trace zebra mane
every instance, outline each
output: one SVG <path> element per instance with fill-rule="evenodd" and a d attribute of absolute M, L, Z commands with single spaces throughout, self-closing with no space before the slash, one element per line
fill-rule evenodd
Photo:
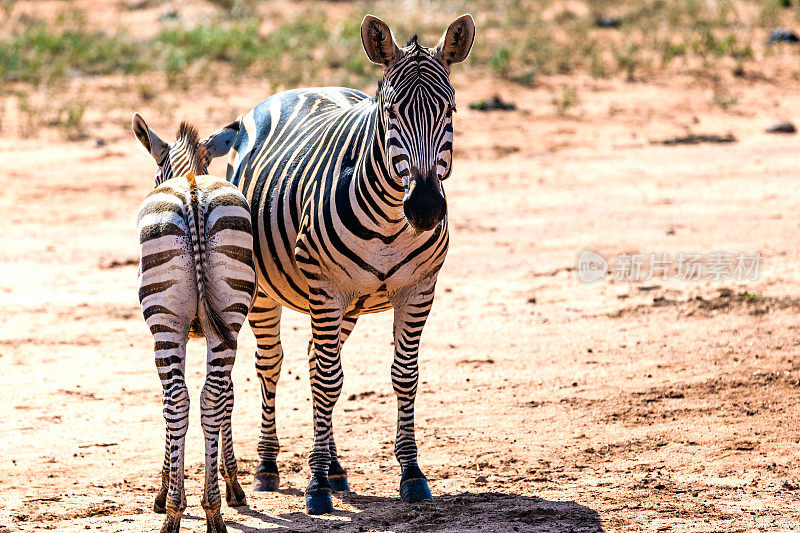
<path fill-rule="evenodd" d="M 415 47 L 420 46 L 418 42 L 418 35 L 414 34 L 405 45 L 406 47 L 414 45 L 413 46 Z"/>
<path fill-rule="evenodd" d="M 177 143 L 181 143 L 185 148 L 193 170 L 197 174 L 204 174 L 206 171 L 211 159 L 210 155 L 206 147 L 199 142 L 199 135 L 198 131 L 195 127 L 182 120 L 177 135 Z"/>

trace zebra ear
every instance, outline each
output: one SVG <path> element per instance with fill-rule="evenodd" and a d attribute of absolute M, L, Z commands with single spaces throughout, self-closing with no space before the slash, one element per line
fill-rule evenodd
<path fill-rule="evenodd" d="M 399 50 L 391 31 L 387 24 L 377 17 L 370 15 L 366 15 L 363 20 L 361 26 L 361 31 L 362 43 L 367 56 L 372 62 L 380 65 L 387 66 L 399 58 Z"/>
<path fill-rule="evenodd" d="M 241 116 L 236 121 L 211 134 L 199 143 L 205 146 L 211 158 L 219 157 L 226 154 L 229 150 L 240 129 L 240 122 Z"/>
<path fill-rule="evenodd" d="M 436 52 L 438 56 L 444 63 L 448 65 L 461 62 L 465 60 L 469 54 L 475 37 L 475 27 L 473 17 L 469 14 L 464 14 L 454 21 L 449 27 L 442 37 L 436 48 Z"/>
<path fill-rule="evenodd" d="M 134 113 L 132 121 L 132 126 L 133 132 L 136 137 L 144 147 L 156 160 L 160 159 L 169 146 L 157 136 L 147 125 L 143 118 L 138 113 Z"/>

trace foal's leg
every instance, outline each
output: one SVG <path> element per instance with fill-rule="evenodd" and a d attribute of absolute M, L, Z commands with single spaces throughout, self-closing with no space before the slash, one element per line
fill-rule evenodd
<path fill-rule="evenodd" d="M 261 428 L 258 446 L 259 463 L 254 476 L 253 491 L 276 491 L 279 486 L 279 474 L 276 461 L 279 450 L 279 443 L 276 430 L 275 409 L 276 386 L 280 376 L 283 352 L 280 340 L 280 332 L 281 306 L 266 295 L 263 291 L 259 290 L 254 304 L 250 312 L 248 319 L 257 343 L 257 349 L 255 359 L 257 373 L 260 384 L 262 401 Z"/>
<path fill-rule="evenodd" d="M 170 452 L 171 448 L 170 443 L 170 437 L 168 429 L 165 432 L 165 457 L 161 472 L 161 485 L 154 502 L 153 507 L 154 512 L 161 514 L 166 513 L 166 499 L 169 485 L 170 469 Z"/>
<path fill-rule="evenodd" d="M 246 496 L 237 479 L 238 469 L 234 452 L 233 445 L 231 421 L 231 417 L 234 405 L 234 398 L 233 385 L 231 381 L 231 385 L 225 393 L 225 413 L 220 431 L 221 435 L 221 441 L 222 457 L 220 461 L 220 472 L 226 484 L 226 501 L 229 506 L 241 506 L 246 504 Z"/>
<path fill-rule="evenodd" d="M 329 448 L 331 460 L 328 473 L 328 478 L 333 491 L 349 491 L 350 489 L 346 472 L 341 465 L 339 461 L 333 433 L 332 422 L 331 423 L 331 432 L 329 444 Z M 358 317 L 345 317 L 342 323 L 340 337 L 340 349 L 351 333 L 354 327 Z M 313 343 L 310 343 L 309 349 L 313 349 Z"/>
<path fill-rule="evenodd" d="M 226 347 L 215 334 L 207 332 L 208 351 L 207 356 L 207 377 L 201 393 L 201 419 L 205 440 L 205 481 L 201 503 L 207 515 L 207 533 L 222 533 L 226 531 L 221 512 L 221 499 L 218 482 L 217 471 L 219 437 L 222 424 L 230 415 L 229 409 L 232 398 L 232 390 L 231 373 L 236 353 L 235 347 Z"/>
<path fill-rule="evenodd" d="M 156 361 L 163 388 L 163 414 L 166 422 L 169 446 L 169 477 L 165 503 L 166 518 L 161 530 L 164 533 L 178 533 L 182 514 L 186 506 L 186 500 L 184 488 L 184 448 L 185 436 L 188 425 L 189 397 L 184 378 L 185 364 L 185 337 L 182 343 L 155 340 Z"/>

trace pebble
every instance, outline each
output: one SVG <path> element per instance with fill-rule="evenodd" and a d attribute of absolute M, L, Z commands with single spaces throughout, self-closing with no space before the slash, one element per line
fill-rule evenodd
<path fill-rule="evenodd" d="M 516 108 L 515 104 L 502 101 L 497 95 L 482 101 L 475 102 L 470 105 L 470 108 L 474 110 L 485 111 L 495 110 L 510 111 L 515 110 Z"/>
<path fill-rule="evenodd" d="M 792 31 L 787 29 L 780 28 L 772 31 L 770 34 L 767 42 L 770 44 L 780 42 L 800 42 L 800 37 L 796 36 L 798 35 Z"/>
<path fill-rule="evenodd" d="M 602 28 L 618 28 L 621 24 L 622 20 L 618 17 L 608 16 L 598 16 L 595 22 L 597 27 Z"/>
<path fill-rule="evenodd" d="M 765 131 L 768 133 L 780 133 L 793 134 L 797 132 L 795 125 L 789 121 L 779 121 L 771 126 Z"/>
<path fill-rule="evenodd" d="M 487 483 L 487 481 L 488 481 L 486 477 L 482 475 L 480 475 L 476 477 L 475 482 L 481 484 Z"/>

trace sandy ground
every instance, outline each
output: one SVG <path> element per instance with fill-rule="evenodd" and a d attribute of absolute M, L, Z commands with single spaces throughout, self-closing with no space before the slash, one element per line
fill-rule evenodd
<path fill-rule="evenodd" d="M 739 104 L 726 112 L 712 104 L 712 90 L 685 78 L 652 84 L 550 78 L 531 90 L 455 74 L 458 103 L 455 173 L 447 183 L 452 231 L 450 254 L 440 278 L 435 305 L 423 337 L 417 419 L 420 461 L 436 498 L 432 504 L 406 505 L 398 501 L 399 469 L 392 454 L 396 408 L 389 377 L 392 352 L 390 313 L 363 317 L 343 351 L 345 386 L 335 414 L 337 441 L 353 492 L 335 495 L 336 514 L 323 517 L 306 516 L 302 497 L 312 436 L 306 351 L 309 318 L 286 311 L 283 330 L 286 360 L 277 398 L 283 488 L 280 493 L 248 494 L 248 508 L 222 508 L 230 531 L 312 531 L 323 527 L 345 531 L 791 531 L 800 528 L 800 377 L 798 235 L 800 152 L 797 138 L 762 133 L 775 119 L 796 116 L 800 100 L 794 84 L 741 80 L 734 90 Z M 151 339 L 136 302 L 136 207 L 151 186 L 154 167 L 126 131 L 98 120 L 91 128 L 106 144 L 2 137 L 0 185 L 0 418 L 0 531 L 157 531 L 163 518 L 151 511 L 163 450 L 160 386 L 152 360 Z M 580 283 L 575 272 L 577 254 L 587 248 L 611 258 L 621 253 L 755 252 L 763 254 L 759 280 L 748 283 L 669 281 Z M 254 338 L 244 330 L 235 371 L 234 438 L 245 490 L 250 488 L 255 465 L 260 399 L 253 366 Z M 179 95 L 158 95 L 161 100 L 183 101 L 175 116 L 194 120 L 208 133 L 269 95 L 255 82 L 189 100 Z M 183 530 L 205 531 L 200 499 L 203 457 L 197 400 L 193 401 L 187 447 L 187 507 Z M 737 135 L 738 143 L 662 147 L 651 141 L 689 132 Z M 203 380 L 204 345 L 196 340 L 190 343 L 188 381 L 195 400 Z M 519 106 L 516 112 L 478 113 L 467 104 L 498 92 Z M 556 117 L 552 100 L 565 82 L 578 86 L 580 103 L 563 118 Z M 178 120 L 159 118 L 155 105 L 144 116 L 164 136 Z"/>

